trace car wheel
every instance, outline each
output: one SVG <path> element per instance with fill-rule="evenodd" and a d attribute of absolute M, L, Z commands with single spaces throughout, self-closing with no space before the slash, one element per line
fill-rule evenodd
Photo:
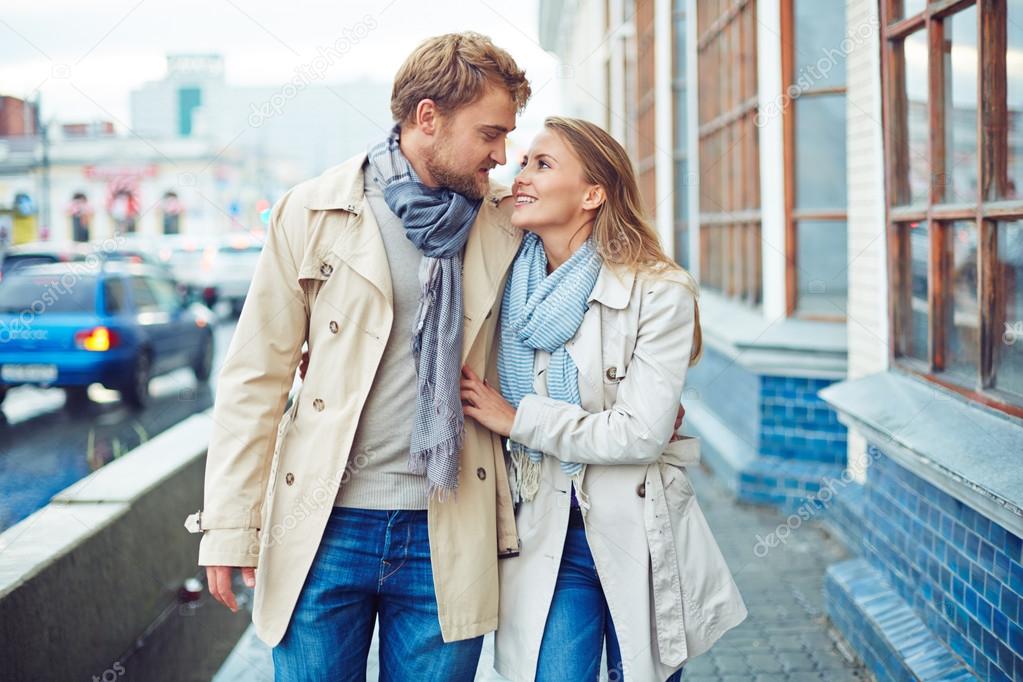
<path fill-rule="evenodd" d="M 64 388 L 65 396 L 65 408 L 70 409 L 81 409 L 88 405 L 90 401 L 88 394 L 88 386 L 70 386 Z"/>
<path fill-rule="evenodd" d="M 204 338 L 198 355 L 193 365 L 193 372 L 198 382 L 206 382 L 211 375 L 214 350 L 214 346 L 212 334 L 208 334 Z"/>
<path fill-rule="evenodd" d="M 150 359 L 147 353 L 141 352 L 136 359 L 130 382 L 121 389 L 122 399 L 131 406 L 137 408 L 144 408 L 149 401 Z"/>

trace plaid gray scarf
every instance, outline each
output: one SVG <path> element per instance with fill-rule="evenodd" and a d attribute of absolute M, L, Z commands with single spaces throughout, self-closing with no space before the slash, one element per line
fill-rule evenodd
<path fill-rule="evenodd" d="M 462 447 L 464 419 L 460 396 L 461 360 L 463 336 L 462 250 L 482 203 L 444 188 L 430 188 L 422 183 L 399 147 L 400 126 L 396 125 L 385 140 L 371 147 L 368 155 L 373 177 L 382 189 L 387 206 L 402 220 L 408 238 L 424 255 L 420 276 L 423 286 L 411 342 L 417 370 L 417 400 L 411 439 L 409 468 L 413 472 L 426 475 L 430 483 L 430 492 L 444 495 L 457 488 L 460 451 Z"/>

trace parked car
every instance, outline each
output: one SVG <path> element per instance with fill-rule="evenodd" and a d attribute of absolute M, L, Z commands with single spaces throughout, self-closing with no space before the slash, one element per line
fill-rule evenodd
<path fill-rule="evenodd" d="M 120 391 L 123 401 L 137 408 L 148 403 L 150 378 L 184 367 L 191 368 L 199 381 L 206 381 L 211 374 L 214 345 L 211 310 L 186 300 L 163 269 L 134 263 L 104 261 L 90 271 L 77 271 L 70 278 L 68 266 L 57 264 L 20 267 L 7 275 L 0 284 L 0 402 L 10 387 L 24 384 L 65 388 L 70 406 L 85 401 L 87 387 L 95 382 Z"/>
<path fill-rule="evenodd" d="M 88 245 L 80 242 L 53 242 L 41 241 L 12 246 L 5 252 L 0 255 L 0 282 L 7 273 L 19 268 L 31 265 L 68 262 L 84 262 L 93 251 Z"/>
<path fill-rule="evenodd" d="M 159 258 L 159 243 L 151 238 L 140 236 L 123 236 L 110 242 L 94 242 L 93 247 L 96 254 L 106 260 L 131 262 L 145 264 L 166 269 L 166 274 L 173 276 L 172 270 L 170 266 Z"/>
<path fill-rule="evenodd" d="M 157 251 L 159 260 L 171 269 L 175 279 L 186 288 L 194 300 L 201 301 L 211 308 L 216 302 L 216 289 L 203 272 L 210 269 L 218 243 L 216 239 L 186 235 L 170 235 L 162 238 Z"/>
<path fill-rule="evenodd" d="M 206 251 L 200 265 L 199 288 L 202 292 L 204 302 L 211 306 L 219 302 L 229 303 L 233 314 L 239 314 L 249 289 L 264 241 L 246 233 L 239 232 L 225 235 L 212 251 Z"/>

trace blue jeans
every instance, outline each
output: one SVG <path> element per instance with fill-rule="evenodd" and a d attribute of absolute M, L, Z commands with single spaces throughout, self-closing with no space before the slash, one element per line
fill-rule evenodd
<path fill-rule="evenodd" d="M 577 510 L 573 508 L 555 588 L 541 644 L 536 678 L 537 682 L 572 682 L 598 680 L 602 649 L 606 649 L 609 682 L 623 682 L 622 656 L 609 609 L 587 541 L 581 517 Z M 683 678 L 681 669 L 669 678 L 667 682 L 678 682 Z"/>
<path fill-rule="evenodd" d="M 272 651 L 276 682 L 326 680 L 365 681 L 367 662 L 375 621 L 379 615 L 379 681 L 400 681 L 425 679 L 473 681 L 481 653 L 483 636 L 445 644 L 442 639 L 432 573 L 426 511 L 375 510 L 334 507 L 284 638 Z"/>

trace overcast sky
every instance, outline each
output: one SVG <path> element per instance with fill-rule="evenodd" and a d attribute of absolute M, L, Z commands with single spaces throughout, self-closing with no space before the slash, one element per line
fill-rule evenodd
<path fill-rule="evenodd" d="M 510 51 L 530 79 L 535 94 L 518 127 L 525 135 L 535 133 L 544 116 L 559 113 L 560 93 L 555 75 L 556 59 L 539 46 L 537 38 L 537 0 L 523 0 L 514 4 L 485 0 L 384 0 L 380 2 L 305 0 L 286 2 L 257 0 L 39 0 L 32 2 L 6 3 L 0 23 L 0 94 L 31 98 L 38 89 L 42 93 L 44 117 L 61 121 L 113 120 L 123 127 L 129 125 L 129 91 L 145 82 L 164 77 L 166 53 L 219 53 L 225 57 L 227 82 L 239 85 L 280 85 L 294 78 L 297 68 L 308 66 L 320 47 L 332 46 L 340 36 L 362 34 L 349 51 L 325 72 L 322 83 L 335 83 L 364 77 L 389 83 L 401 62 L 418 43 L 429 36 L 453 31 L 474 30 L 490 35 L 498 45 Z"/>

